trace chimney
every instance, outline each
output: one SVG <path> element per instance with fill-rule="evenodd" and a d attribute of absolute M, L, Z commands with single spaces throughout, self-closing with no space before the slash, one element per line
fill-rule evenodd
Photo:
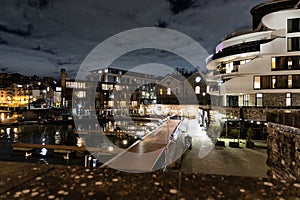
<path fill-rule="evenodd" d="M 65 96 L 66 80 L 66 71 L 65 69 L 61 69 L 61 90 L 62 88 L 61 93 L 61 106 L 64 107 L 65 107 Z"/>

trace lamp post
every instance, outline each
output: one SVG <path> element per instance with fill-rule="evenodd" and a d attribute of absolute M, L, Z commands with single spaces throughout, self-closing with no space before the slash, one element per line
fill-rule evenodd
<path fill-rule="evenodd" d="M 202 93 L 204 100 L 204 106 L 206 106 L 206 93 L 204 92 Z"/>
<path fill-rule="evenodd" d="M 166 140 L 165 155 L 165 161 L 164 172 L 166 170 L 168 163 L 168 145 L 169 141 L 168 143 L 170 135 L 169 134 L 169 121 L 170 119 L 168 115 L 167 120 L 167 135 Z"/>
<path fill-rule="evenodd" d="M 218 85 L 219 96 L 218 101 L 218 105 L 221 106 L 221 86 L 223 82 L 221 79 L 217 81 Z"/>

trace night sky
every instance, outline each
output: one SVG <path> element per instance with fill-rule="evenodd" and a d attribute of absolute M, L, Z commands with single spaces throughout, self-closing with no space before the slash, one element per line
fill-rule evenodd
<path fill-rule="evenodd" d="M 238 29 L 251 26 L 252 20 L 249 10 L 257 4 L 262 2 L 262 0 L 149 0 L 88 0 L 84 1 L 74 0 L 0 0 L 0 72 L 19 73 L 26 75 L 51 76 L 58 77 L 61 68 L 66 68 L 69 76 L 74 76 L 86 55 L 98 44 L 109 37 L 125 30 L 142 27 L 159 27 L 172 29 L 183 33 L 191 37 L 202 45 L 211 55 L 215 47 L 224 36 Z M 123 64 L 121 59 L 115 64 L 119 66 L 135 65 L 135 56 L 143 57 L 150 62 L 151 54 L 161 55 L 162 60 L 167 57 L 168 53 L 156 51 L 141 51 L 126 56 Z M 176 65 L 176 60 L 170 63 L 165 62 L 169 65 Z"/>

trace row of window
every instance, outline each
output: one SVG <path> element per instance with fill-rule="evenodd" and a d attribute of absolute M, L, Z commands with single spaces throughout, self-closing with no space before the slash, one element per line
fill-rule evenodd
<path fill-rule="evenodd" d="M 200 86 L 196 86 L 195 89 L 195 94 L 201 94 L 201 90 Z M 167 88 L 167 95 L 171 95 L 172 91 L 171 92 L 171 88 Z M 163 90 L 161 87 L 159 90 L 159 95 L 163 95 Z M 178 94 L 179 92 L 178 88 L 176 88 L 176 92 L 174 93 Z"/>
<path fill-rule="evenodd" d="M 231 73 L 238 72 L 239 70 L 240 65 L 246 64 L 247 63 L 251 61 L 250 59 L 245 59 L 247 60 L 243 60 L 235 61 L 227 63 L 223 63 L 219 66 L 217 67 L 220 74 Z"/>
<path fill-rule="evenodd" d="M 300 68 L 300 56 L 286 56 L 282 57 L 273 57 L 272 60 L 271 69 L 274 70 L 299 70 Z"/>
<path fill-rule="evenodd" d="M 253 85 L 254 89 L 299 89 L 300 87 L 300 75 L 278 75 L 274 76 L 269 75 L 265 76 L 254 76 L 254 83 Z"/>
<path fill-rule="evenodd" d="M 167 95 L 171 95 L 172 91 L 171 92 L 171 88 L 167 88 Z M 159 95 L 163 95 L 163 90 L 161 87 L 159 90 Z M 176 92 L 177 94 L 177 91 Z"/>
<path fill-rule="evenodd" d="M 78 88 L 82 89 L 86 88 L 86 83 L 80 82 L 73 82 L 67 81 L 66 84 L 66 88 Z"/>

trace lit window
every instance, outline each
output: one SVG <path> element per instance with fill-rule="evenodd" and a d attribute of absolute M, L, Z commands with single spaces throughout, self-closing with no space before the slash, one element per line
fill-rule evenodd
<path fill-rule="evenodd" d="M 272 59 L 272 69 L 276 69 L 276 58 L 274 56 Z"/>
<path fill-rule="evenodd" d="M 108 107 L 113 107 L 114 105 L 114 101 L 108 101 Z"/>
<path fill-rule="evenodd" d="M 229 62 L 231 63 L 227 63 L 226 66 L 226 73 L 231 73 L 233 69 L 233 62 Z"/>
<path fill-rule="evenodd" d="M 276 88 L 276 76 L 272 76 L 272 87 L 273 89 Z"/>
<path fill-rule="evenodd" d="M 288 69 L 292 69 L 293 61 L 292 63 L 292 58 L 290 57 L 288 57 Z"/>
<path fill-rule="evenodd" d="M 201 81 L 201 77 L 196 77 L 195 80 L 196 83 L 199 83 Z"/>
<path fill-rule="evenodd" d="M 159 89 L 159 94 L 162 95 L 163 95 L 163 89 Z"/>
<path fill-rule="evenodd" d="M 167 91 L 167 95 L 171 95 L 171 88 L 168 88 Z"/>
<path fill-rule="evenodd" d="M 255 76 L 254 79 L 254 89 L 260 89 L 260 84 L 261 86 L 260 81 L 260 77 L 259 76 Z"/>
<path fill-rule="evenodd" d="M 108 85 L 106 84 L 102 84 L 102 90 L 108 90 Z"/>
<path fill-rule="evenodd" d="M 77 97 L 80 98 L 85 98 L 86 96 L 86 92 L 84 91 L 78 91 L 77 93 Z"/>
<path fill-rule="evenodd" d="M 196 94 L 200 94 L 200 86 L 196 86 L 195 88 L 195 92 Z"/>
<path fill-rule="evenodd" d="M 250 96 L 249 94 L 245 94 L 244 96 L 243 94 L 243 106 L 249 106 L 249 102 Z"/>
<path fill-rule="evenodd" d="M 288 88 L 292 88 L 293 84 L 292 77 L 292 75 L 288 75 Z"/>
<path fill-rule="evenodd" d="M 286 106 L 291 106 L 292 104 L 292 98 L 291 93 L 286 93 Z"/>
<path fill-rule="evenodd" d="M 259 107 L 263 106 L 263 94 L 256 94 L 256 106 Z"/>

